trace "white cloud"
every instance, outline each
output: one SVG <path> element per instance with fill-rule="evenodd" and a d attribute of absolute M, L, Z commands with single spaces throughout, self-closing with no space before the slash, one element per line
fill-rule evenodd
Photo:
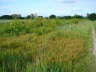
<path fill-rule="evenodd" d="M 58 2 L 67 4 L 76 3 L 78 1 L 74 0 L 57 0 Z"/>

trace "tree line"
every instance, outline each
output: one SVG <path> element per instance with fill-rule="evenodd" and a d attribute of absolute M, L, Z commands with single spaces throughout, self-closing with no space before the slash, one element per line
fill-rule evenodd
<path fill-rule="evenodd" d="M 86 17 L 85 15 L 85 17 L 80 15 L 68 16 L 57 16 L 53 14 L 48 17 L 38 16 L 36 15 L 38 14 L 31 14 L 25 17 L 23 17 L 19 14 L 5 15 L 0 16 L 0 19 L 28 19 L 41 18 L 46 18 L 53 19 L 57 18 L 64 19 L 70 19 L 77 18 L 82 19 L 86 18 L 92 20 L 96 20 L 96 13 L 90 13 L 89 15 L 88 13 Z"/>

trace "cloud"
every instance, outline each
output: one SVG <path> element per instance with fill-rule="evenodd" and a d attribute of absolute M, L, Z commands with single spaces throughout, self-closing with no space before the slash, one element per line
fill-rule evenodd
<path fill-rule="evenodd" d="M 67 4 L 71 4 L 76 3 L 76 0 L 58 0 L 59 2 Z"/>
<path fill-rule="evenodd" d="M 8 3 L 6 2 L 10 3 L 8 2 L 13 2 L 17 0 L 0 0 L 0 3 Z"/>
<path fill-rule="evenodd" d="M 0 13 L 2 12 L 9 11 L 6 9 L 1 9 L 0 7 Z"/>
<path fill-rule="evenodd" d="M 74 0 L 65 0 L 63 1 L 61 2 L 63 3 L 68 4 L 72 4 L 77 2 Z"/>
<path fill-rule="evenodd" d="M 1 1 L 16 1 L 14 0 L 0 0 Z"/>

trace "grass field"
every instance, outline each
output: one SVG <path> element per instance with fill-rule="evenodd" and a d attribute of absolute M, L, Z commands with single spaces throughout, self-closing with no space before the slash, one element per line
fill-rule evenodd
<path fill-rule="evenodd" d="M 94 25 L 94 27 L 96 22 L 94 22 L 84 19 L 71 19 L 67 20 L 63 19 L 45 19 L 39 18 L 41 19 L 27 20 L 13 20 L 4 22 L 0 22 L 0 72 L 92 72 L 94 57 L 92 54 L 92 31 L 93 24 Z"/>

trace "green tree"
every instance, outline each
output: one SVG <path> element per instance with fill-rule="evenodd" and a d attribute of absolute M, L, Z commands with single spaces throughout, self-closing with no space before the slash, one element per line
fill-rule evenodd
<path fill-rule="evenodd" d="M 13 14 L 11 15 L 13 19 L 20 19 L 21 17 L 21 15 L 19 14 Z"/>
<path fill-rule="evenodd" d="M 87 14 L 87 18 L 91 20 L 96 20 L 96 13 L 90 13 L 92 14 Z"/>
<path fill-rule="evenodd" d="M 12 16 L 8 15 L 2 15 L 4 16 L 0 16 L 0 19 L 12 19 Z"/>
<path fill-rule="evenodd" d="M 56 18 L 56 15 L 50 15 L 49 18 L 52 19 Z"/>
<path fill-rule="evenodd" d="M 74 15 L 73 18 L 81 18 L 79 19 L 85 18 L 83 16 L 79 15 Z"/>
<path fill-rule="evenodd" d="M 33 15 L 33 13 L 29 15 L 28 14 L 27 19 L 32 19 L 37 18 L 37 14 L 35 12 Z"/>

